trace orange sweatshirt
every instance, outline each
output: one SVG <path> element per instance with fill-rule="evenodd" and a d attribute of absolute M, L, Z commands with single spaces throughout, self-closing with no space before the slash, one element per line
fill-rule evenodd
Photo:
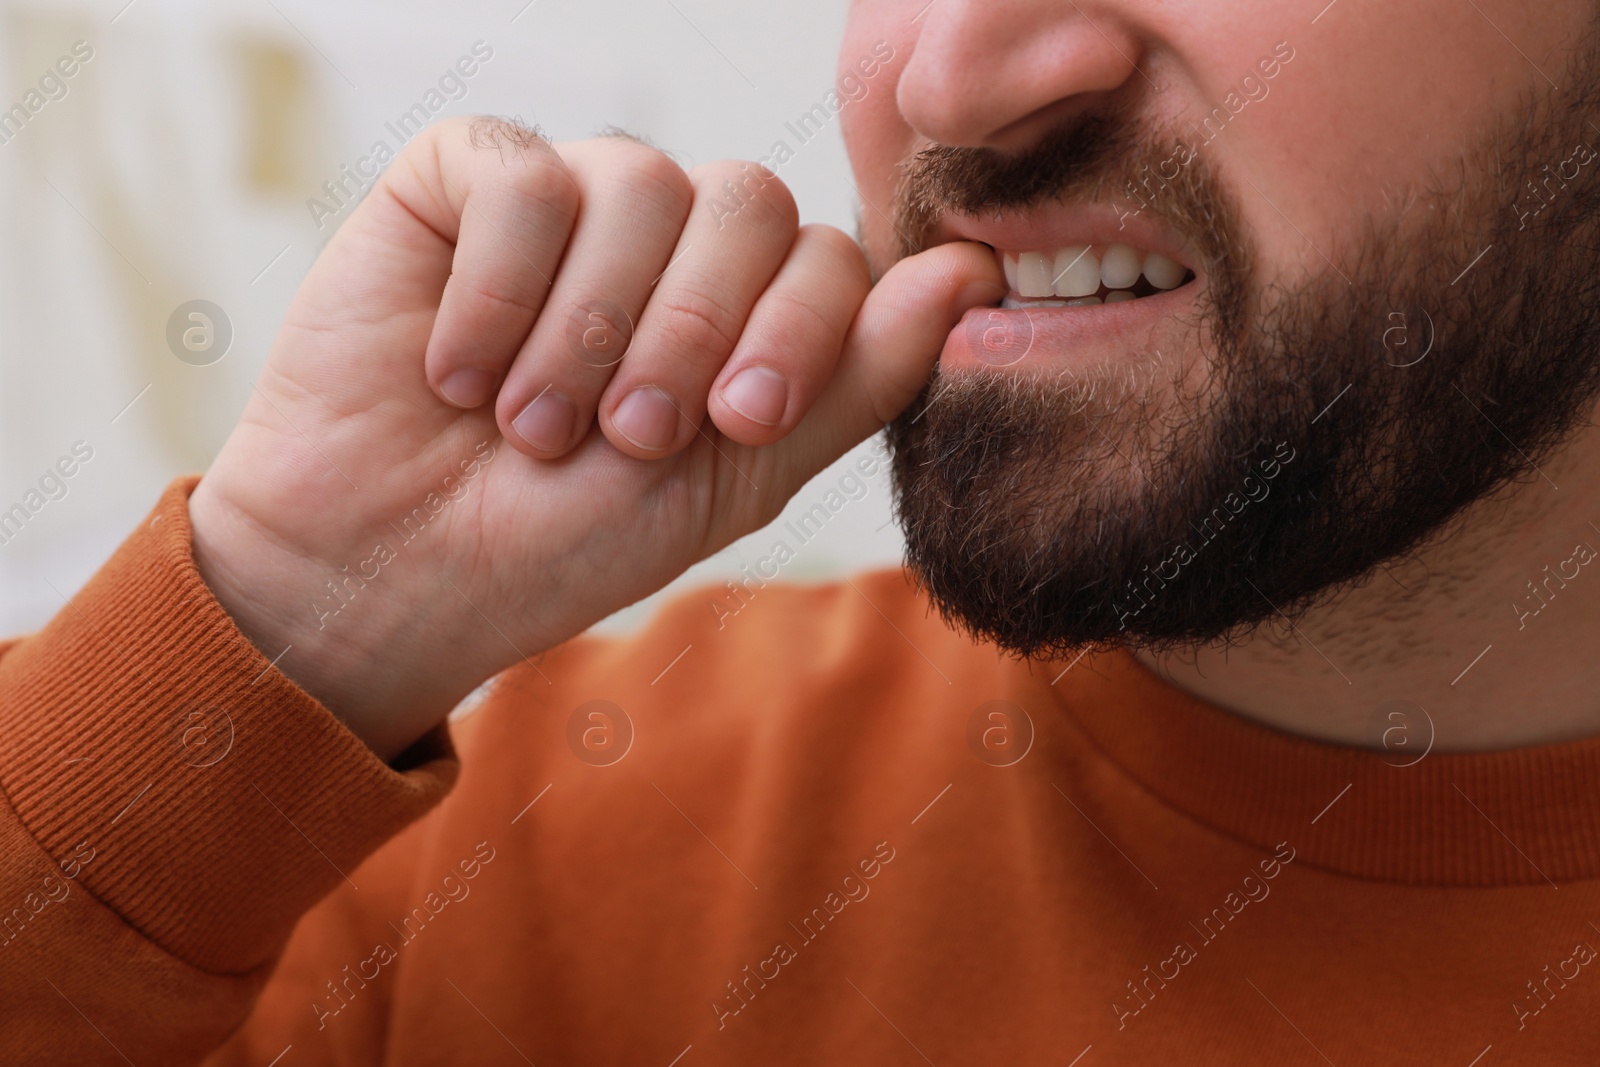
<path fill-rule="evenodd" d="M 1600 740 L 1477 755 L 1354 751 L 1287 737 L 1190 699 L 1119 653 L 1029 668 L 946 629 L 896 571 L 814 588 L 752 585 L 741 602 L 716 589 L 683 595 L 631 639 L 579 638 L 500 678 L 476 707 L 387 767 L 247 643 L 204 587 L 191 561 L 184 480 L 56 620 L 0 657 L 0 1063 L 11 1064 L 417 1065 L 1098 1064 L 1596 1064 L 1600 1049 Z"/>

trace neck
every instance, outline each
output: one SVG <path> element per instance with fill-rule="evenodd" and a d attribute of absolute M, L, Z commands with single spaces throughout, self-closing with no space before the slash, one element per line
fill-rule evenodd
<path fill-rule="evenodd" d="M 1387 561 L 1289 626 L 1281 616 L 1227 647 L 1219 644 L 1159 654 L 1136 650 L 1137 658 L 1167 681 L 1201 699 L 1290 733 L 1333 743 L 1403 752 L 1484 751 L 1566 741 L 1600 733 L 1600 543 L 1600 431 L 1590 425 L 1538 465 L 1540 472 L 1473 506 L 1447 531 L 1409 559 Z"/>

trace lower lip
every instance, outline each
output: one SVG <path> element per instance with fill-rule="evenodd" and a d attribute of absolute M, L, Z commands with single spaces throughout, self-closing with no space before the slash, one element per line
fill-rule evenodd
<path fill-rule="evenodd" d="M 1197 279 L 1170 291 L 1112 304 L 1008 309 L 984 307 L 970 309 L 947 338 L 939 360 L 942 370 L 1027 372 L 1031 367 L 1050 370 L 1085 369 L 1126 358 L 1135 348 L 1150 341 L 1155 330 L 1172 322 L 1192 305 L 1199 287 Z"/>

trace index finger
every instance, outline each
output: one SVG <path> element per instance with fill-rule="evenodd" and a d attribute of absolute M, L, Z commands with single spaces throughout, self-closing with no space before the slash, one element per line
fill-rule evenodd
<path fill-rule="evenodd" d="M 927 382 L 950 334 L 970 308 L 1000 303 L 1008 288 L 992 251 L 977 243 L 958 242 L 940 245 L 896 263 L 873 288 L 850 326 L 836 372 L 809 413 L 789 436 L 772 446 L 780 484 L 798 486 L 901 413 Z"/>
<path fill-rule="evenodd" d="M 423 361 L 427 380 L 441 398 L 459 407 L 474 408 L 486 402 L 493 394 L 543 306 L 579 209 L 578 185 L 557 153 L 534 131 L 503 119 L 477 118 L 431 126 L 429 143 L 411 168 L 394 168 L 388 191 L 425 225 L 456 246 Z"/>

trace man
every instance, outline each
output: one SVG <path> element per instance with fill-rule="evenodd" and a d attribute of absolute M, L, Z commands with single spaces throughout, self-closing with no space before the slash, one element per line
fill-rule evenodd
<path fill-rule="evenodd" d="M 845 132 L 862 198 L 862 245 L 797 218 L 772 174 L 736 162 L 683 171 L 626 137 L 552 146 L 506 122 L 445 123 L 408 148 L 332 242 L 297 297 L 240 426 L 203 480 L 182 480 L 60 617 L 0 658 L 6 1062 L 281 1064 L 567 1063 L 1584 1064 L 1600 1055 L 1600 710 L 1592 694 L 1600 440 L 1589 419 L 1598 395 L 1596 42 L 1593 5 L 1415 0 L 1405 5 L 858 0 L 840 53 Z M 815 473 L 886 423 L 909 567 L 809 589 L 784 585 L 785 540 L 734 588 L 683 596 L 627 641 L 581 632 L 771 517 Z M 488 695 L 446 726 L 449 710 L 491 676 Z"/>

